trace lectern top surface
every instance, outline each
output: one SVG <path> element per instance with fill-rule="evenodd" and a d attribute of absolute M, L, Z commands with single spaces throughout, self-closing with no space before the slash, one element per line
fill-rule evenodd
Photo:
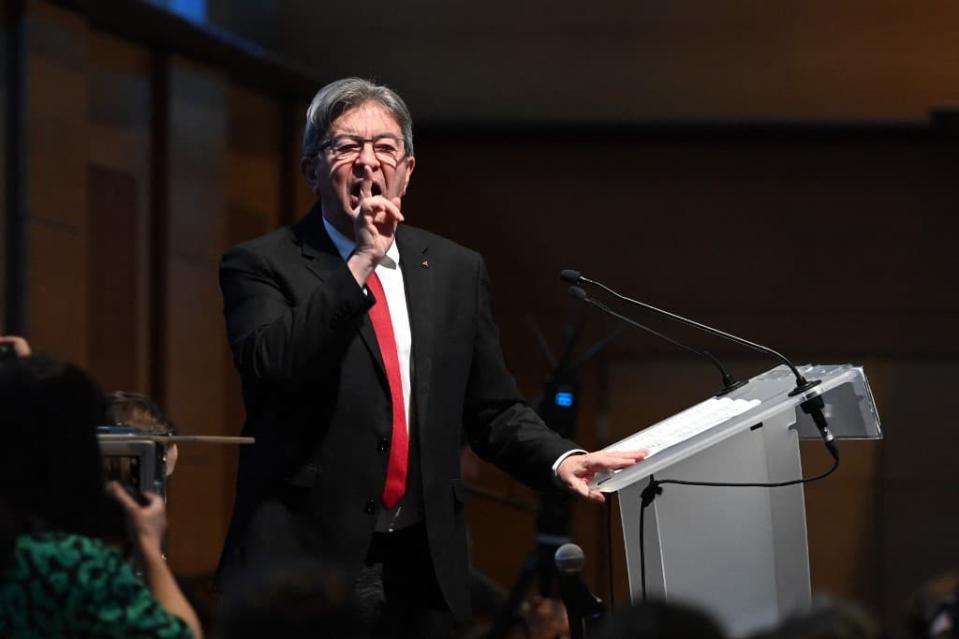
<path fill-rule="evenodd" d="M 735 399 L 728 397 L 713 397 L 634 434 L 611 446 L 612 450 L 648 450 L 648 458 L 705 432 L 761 404 L 759 399 Z"/>
<path fill-rule="evenodd" d="M 790 396 L 796 381 L 787 367 L 781 366 L 752 378 L 748 384 L 724 397 L 709 399 L 608 446 L 605 450 L 650 450 L 651 456 L 635 466 L 599 476 L 593 482 L 594 487 L 605 492 L 613 492 L 767 420 L 786 415 L 791 428 L 796 428 L 800 437 L 818 437 L 818 432 L 808 416 L 800 408 L 800 403 L 820 394 L 825 402 L 824 412 L 836 437 L 847 439 L 881 439 L 880 423 L 874 400 L 862 367 L 850 365 L 808 365 L 799 368 L 806 378 L 820 380 L 819 384 L 802 394 Z"/>

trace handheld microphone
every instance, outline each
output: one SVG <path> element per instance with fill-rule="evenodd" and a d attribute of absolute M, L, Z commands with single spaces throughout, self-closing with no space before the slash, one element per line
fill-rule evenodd
<path fill-rule="evenodd" d="M 581 577 L 584 561 L 584 553 L 577 544 L 569 543 L 559 546 L 553 558 L 557 569 L 560 594 L 567 609 L 571 639 L 586 639 L 586 629 L 594 624 L 606 611 L 605 604 L 588 590 Z"/>
<path fill-rule="evenodd" d="M 708 358 L 716 367 L 721 372 L 723 388 L 716 396 L 722 396 L 745 385 L 745 381 L 733 378 L 718 359 L 708 351 L 700 351 L 654 330 L 640 323 L 613 310 L 601 302 L 589 296 L 584 289 L 578 286 L 571 286 L 568 290 L 570 295 L 576 299 L 592 305 L 606 313 L 634 327 L 638 328 L 682 349 L 702 357 Z M 567 271 L 563 271 L 565 280 Z M 575 271 L 568 271 L 574 274 Z"/>
<path fill-rule="evenodd" d="M 706 325 L 676 314 L 625 296 L 602 283 L 585 277 L 578 271 L 571 269 L 563 269 L 560 274 L 561 279 L 572 284 L 578 284 L 583 283 L 598 287 L 621 300 L 707 333 L 763 353 L 771 356 L 786 364 L 796 378 L 797 386 L 790 392 L 790 396 L 804 393 L 819 384 L 821 380 L 806 380 L 793 363 L 782 354 L 769 348 L 724 331 Z"/>

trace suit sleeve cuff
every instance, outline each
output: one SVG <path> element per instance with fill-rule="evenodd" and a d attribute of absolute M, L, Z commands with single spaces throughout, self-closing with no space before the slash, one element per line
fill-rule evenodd
<path fill-rule="evenodd" d="M 558 468 L 563 461 L 567 458 L 572 455 L 579 454 L 587 454 L 588 451 L 581 449 L 573 449 L 564 453 L 556 460 L 552 466 L 552 470 L 554 479 L 558 480 Z"/>

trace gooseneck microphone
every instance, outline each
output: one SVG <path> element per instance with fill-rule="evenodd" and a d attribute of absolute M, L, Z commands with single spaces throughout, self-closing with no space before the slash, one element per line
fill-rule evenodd
<path fill-rule="evenodd" d="M 718 359 L 708 351 L 701 351 L 682 343 L 613 310 L 598 300 L 589 296 L 583 288 L 574 285 L 569 288 L 569 294 L 576 299 L 592 305 L 606 313 L 634 327 L 638 328 L 663 340 L 679 348 L 708 359 L 715 365 L 721 374 L 723 387 L 717 396 L 722 396 L 745 385 L 745 381 L 733 378 Z"/>
<path fill-rule="evenodd" d="M 637 300 L 624 296 L 602 283 L 583 276 L 580 272 L 570 269 L 561 270 L 561 279 L 575 285 L 581 283 L 595 286 L 626 302 L 710 334 L 771 356 L 786 364 L 795 377 L 797 385 L 788 395 L 793 396 L 806 392 L 821 383 L 818 379 L 806 380 L 793 363 L 779 352 L 743 338 Z M 800 405 L 803 411 L 811 416 L 831 456 L 838 462 L 838 454 L 834 436 L 829 429 L 824 413 L 824 402 L 820 396 L 805 399 Z M 573 286 L 570 290 L 571 294 L 580 299 L 589 299 L 584 290 L 577 286 Z M 575 293 L 572 289 L 579 289 Z"/>
<path fill-rule="evenodd" d="M 793 363 L 782 354 L 774 350 L 732 334 L 706 325 L 676 314 L 628 297 L 621 294 L 602 283 L 583 276 L 579 271 L 564 268 L 561 272 L 561 279 L 573 285 L 583 283 L 598 287 L 621 300 L 707 333 L 763 353 L 772 356 L 787 365 L 796 378 L 797 386 L 790 393 L 790 397 L 807 391 L 819 384 L 821 380 L 806 380 Z"/>
<path fill-rule="evenodd" d="M 606 611 L 605 604 L 588 589 L 582 579 L 581 575 L 584 564 L 584 553 L 577 544 L 568 543 L 559 547 L 555 553 L 554 560 L 558 575 L 558 583 L 561 597 L 567 610 L 571 639 L 586 639 L 588 629 L 597 622 Z"/>

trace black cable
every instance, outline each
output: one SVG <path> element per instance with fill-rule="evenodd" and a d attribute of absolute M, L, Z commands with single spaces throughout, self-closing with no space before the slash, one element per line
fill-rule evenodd
<path fill-rule="evenodd" d="M 641 585 L 642 601 L 645 602 L 647 597 L 646 588 L 645 554 L 644 545 L 644 514 L 646 509 L 658 495 L 662 494 L 662 485 L 666 484 L 714 487 L 750 487 L 773 488 L 809 483 L 823 479 L 837 470 L 840 462 L 837 448 L 828 440 L 827 449 L 833 459 L 833 464 L 829 469 L 817 475 L 781 482 L 758 483 L 716 482 L 707 482 L 671 479 L 655 480 L 653 475 L 650 475 L 650 482 L 641 494 L 641 504 L 639 534 Z"/>
<path fill-rule="evenodd" d="M 641 585 L 642 603 L 646 603 L 647 599 L 646 578 L 644 540 L 644 514 L 646 509 L 644 505 L 640 512 L 639 530 L 640 546 L 640 565 Z"/>
<path fill-rule="evenodd" d="M 704 482 L 685 480 L 667 479 L 657 482 L 657 486 L 667 484 L 696 486 L 719 487 L 756 487 L 769 488 L 784 487 L 793 485 L 809 483 L 823 479 L 833 473 L 839 467 L 839 458 L 835 456 L 832 466 L 827 470 L 815 476 L 780 482 L 760 483 L 710 482 Z"/>
<path fill-rule="evenodd" d="M 607 551 L 608 585 L 609 592 L 610 610 L 615 610 L 615 600 L 613 570 L 614 568 L 613 558 L 612 517 L 612 496 L 610 493 L 606 500 L 606 525 L 607 541 L 606 539 Z"/>
<path fill-rule="evenodd" d="M 640 563 L 641 585 L 642 600 L 644 604 L 647 599 L 645 562 L 644 535 L 644 514 L 646 509 L 653 501 L 656 495 L 661 494 L 662 490 L 652 474 L 651 473 L 649 483 L 645 489 L 641 492 L 641 504 L 639 533 L 640 539 Z"/>

